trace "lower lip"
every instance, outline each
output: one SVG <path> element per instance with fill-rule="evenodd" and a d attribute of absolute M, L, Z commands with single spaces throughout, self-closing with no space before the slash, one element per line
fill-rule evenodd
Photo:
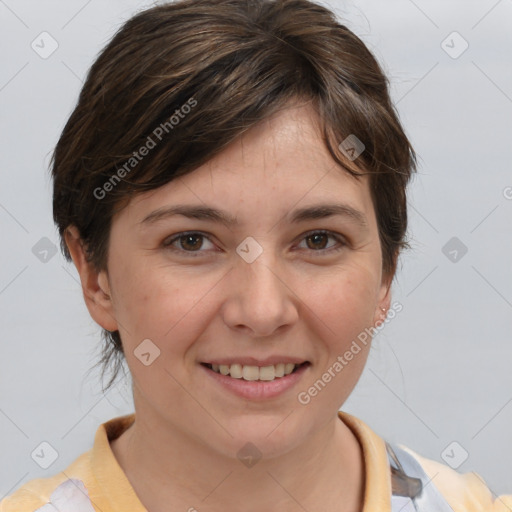
<path fill-rule="evenodd" d="M 212 370 L 201 364 L 201 368 L 213 379 L 238 396 L 244 398 L 254 400 L 262 400 L 278 396 L 295 386 L 310 366 L 309 362 L 300 367 L 294 372 L 286 376 L 276 378 L 272 381 L 247 381 L 243 379 L 238 379 L 223 375 Z"/>

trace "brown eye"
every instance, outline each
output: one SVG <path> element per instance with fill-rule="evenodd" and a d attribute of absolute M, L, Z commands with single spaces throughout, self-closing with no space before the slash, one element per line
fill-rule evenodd
<path fill-rule="evenodd" d="M 186 234 L 188 235 L 183 235 L 179 237 L 181 249 L 196 251 L 201 247 L 203 242 L 202 240 L 203 236 L 195 234 Z"/>
<path fill-rule="evenodd" d="M 165 240 L 162 245 L 167 249 L 176 252 L 184 254 L 189 253 L 197 253 L 198 256 L 205 252 L 205 240 L 213 246 L 213 245 L 206 235 L 198 232 L 192 232 L 188 233 L 180 233 Z"/>
<path fill-rule="evenodd" d="M 309 248 L 314 249 L 325 249 L 326 244 L 329 237 L 325 234 L 323 233 L 318 233 L 309 236 L 305 239 L 311 241 L 311 246 L 310 244 Z"/>
<path fill-rule="evenodd" d="M 323 254 L 324 253 L 329 253 L 338 251 L 342 249 L 347 245 L 343 237 L 327 231 L 314 231 L 306 234 L 303 238 L 306 242 L 306 249 Z M 329 239 L 333 240 L 338 243 L 330 246 L 327 245 Z"/>

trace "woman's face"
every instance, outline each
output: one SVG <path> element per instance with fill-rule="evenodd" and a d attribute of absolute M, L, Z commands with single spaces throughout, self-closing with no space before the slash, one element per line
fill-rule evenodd
<path fill-rule="evenodd" d="M 110 317 L 97 314 L 97 321 L 109 330 L 119 329 L 134 384 L 134 397 L 137 416 L 168 432 L 179 431 L 231 457 L 250 440 L 265 455 L 285 453 L 331 421 L 358 381 L 370 348 L 358 341 L 358 335 L 384 317 L 381 308 L 389 307 L 388 285 L 383 279 L 379 236 L 367 178 L 355 179 L 333 161 L 320 138 L 313 111 L 308 106 L 288 108 L 257 126 L 202 167 L 158 189 L 135 197 L 112 222 L 107 273 L 99 280 L 111 297 Z M 303 364 L 296 372 L 280 378 L 288 363 Z M 344 355 L 356 339 L 359 349 L 349 361 Z M 226 366 L 233 376 L 215 372 L 226 372 Z M 308 391 L 317 382 L 316 391 Z"/>

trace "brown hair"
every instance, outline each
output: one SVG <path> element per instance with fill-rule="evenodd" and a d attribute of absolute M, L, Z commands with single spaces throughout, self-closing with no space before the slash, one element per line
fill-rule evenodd
<path fill-rule="evenodd" d="M 65 229 L 72 224 L 77 227 L 90 261 L 97 270 L 106 270 L 110 227 L 113 215 L 124 207 L 135 194 L 157 188 L 205 163 L 244 132 L 294 99 L 310 100 L 319 116 L 326 146 L 334 159 L 354 176 L 369 172 L 370 187 L 377 218 L 383 258 L 383 272 L 393 276 L 400 249 L 404 246 L 407 223 L 406 186 L 416 166 L 416 155 L 404 132 L 389 96 L 387 79 L 377 61 L 361 40 L 337 20 L 333 11 L 308 0 L 179 0 L 140 12 L 126 22 L 102 51 L 91 67 L 75 108 L 63 130 L 52 157 L 52 176 L 54 181 L 53 214 L 61 239 L 61 248 L 67 260 L 72 260 L 64 239 Z M 111 386 L 122 364 L 123 354 L 119 332 L 104 331 L 103 372 L 115 361 L 114 373 L 107 387 Z M 356 161 L 338 147 L 350 135 L 355 135 L 366 147 Z"/>

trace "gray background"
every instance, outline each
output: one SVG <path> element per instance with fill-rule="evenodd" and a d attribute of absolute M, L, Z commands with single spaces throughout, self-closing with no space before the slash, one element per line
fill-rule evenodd
<path fill-rule="evenodd" d="M 495 494 L 512 493 L 512 174 L 509 160 L 512 134 L 512 0 L 451 1 L 373 0 L 329 4 L 372 49 L 392 80 L 392 94 L 408 134 L 420 156 L 420 169 L 410 190 L 410 235 L 413 248 L 403 255 L 394 287 L 394 297 L 404 308 L 375 339 L 366 370 L 344 409 L 362 419 L 387 440 L 403 443 L 426 457 L 457 466 L 459 472 L 478 471 Z M 133 410 L 127 380 L 103 397 L 98 372 L 87 373 L 99 354 L 99 328 L 90 318 L 83 301 L 76 271 L 61 255 L 41 250 L 58 242 L 51 215 L 51 184 L 47 169 L 51 151 L 74 105 L 88 67 L 121 23 L 149 2 L 88 0 L 48 1 L 0 0 L 0 32 L 2 55 L 0 74 L 1 131 L 0 176 L 1 263 L 0 268 L 0 498 L 32 478 L 56 474 L 91 446 L 99 423 Z M 58 452 L 58 458 L 45 470 L 30 455 L 45 440 Z M 44 60 L 32 49 L 32 41 L 42 46 L 40 34 L 45 30 L 59 43 L 56 51 Z M 443 248 L 452 237 L 457 237 L 456 245 Z M 470 45 L 460 56 L 464 43 L 454 30 Z M 49 39 L 45 39 L 45 51 L 51 48 Z"/>

